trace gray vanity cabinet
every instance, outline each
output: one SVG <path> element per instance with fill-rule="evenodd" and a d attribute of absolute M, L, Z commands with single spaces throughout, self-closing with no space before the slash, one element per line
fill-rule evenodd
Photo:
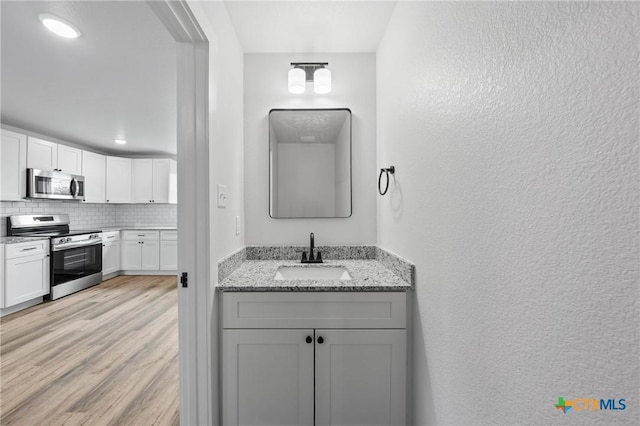
<path fill-rule="evenodd" d="M 223 324 L 222 375 L 222 421 L 226 425 L 405 425 L 406 361 L 406 293 L 329 293 L 313 292 L 297 293 L 253 292 L 249 293 L 222 293 Z"/>

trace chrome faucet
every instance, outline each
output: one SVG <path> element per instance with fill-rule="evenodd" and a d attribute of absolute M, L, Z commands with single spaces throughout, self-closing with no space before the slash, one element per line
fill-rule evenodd
<path fill-rule="evenodd" d="M 320 250 L 315 257 L 314 253 L 314 233 L 310 233 L 310 252 L 308 260 L 307 258 L 306 251 L 303 251 L 302 256 L 301 263 L 323 263 Z"/>

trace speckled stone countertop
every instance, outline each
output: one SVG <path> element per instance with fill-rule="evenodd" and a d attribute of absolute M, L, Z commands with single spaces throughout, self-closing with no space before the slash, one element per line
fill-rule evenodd
<path fill-rule="evenodd" d="M 157 226 L 119 226 L 115 227 L 108 227 L 100 229 L 104 232 L 117 231 L 128 230 L 132 230 L 136 231 L 141 230 L 177 230 L 177 227 Z"/>
<path fill-rule="evenodd" d="M 0 237 L 0 244 L 12 244 L 26 242 L 41 240 L 47 240 L 50 238 L 48 237 L 22 237 L 10 236 L 6 236 L 4 237 Z"/>
<path fill-rule="evenodd" d="M 359 247 L 354 251 L 366 254 L 363 258 L 353 258 L 354 248 L 343 250 L 348 258 L 326 260 L 321 264 L 302 264 L 299 260 L 285 259 L 274 259 L 284 248 L 262 248 L 258 249 L 250 247 L 238 251 L 219 262 L 219 266 L 222 272 L 217 289 L 224 292 L 268 291 L 288 292 L 293 291 L 408 291 L 414 288 L 415 267 L 408 261 L 393 255 L 407 271 L 404 275 L 402 270 L 387 261 L 388 256 L 376 255 L 376 247 L 370 249 Z M 345 267 L 352 280 L 275 280 L 276 272 L 280 266 L 307 267 Z"/>

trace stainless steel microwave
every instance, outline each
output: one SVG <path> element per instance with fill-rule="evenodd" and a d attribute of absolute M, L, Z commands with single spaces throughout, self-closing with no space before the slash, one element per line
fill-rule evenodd
<path fill-rule="evenodd" d="M 27 171 L 27 198 L 61 199 L 62 200 L 83 200 L 84 196 L 84 176 L 72 175 L 59 172 L 42 170 L 29 168 Z"/>

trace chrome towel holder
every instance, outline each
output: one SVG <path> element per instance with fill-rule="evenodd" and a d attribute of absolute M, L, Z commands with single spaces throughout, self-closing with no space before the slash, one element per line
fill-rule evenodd
<path fill-rule="evenodd" d="M 379 175 L 378 182 L 378 190 L 380 194 L 380 195 L 384 195 L 387 193 L 389 186 L 389 181 L 390 179 L 389 174 L 394 174 L 395 172 L 395 167 L 393 166 L 388 167 L 390 168 L 382 168 Z M 386 174 L 386 183 L 384 191 L 383 192 L 381 182 L 383 174 Z"/>

